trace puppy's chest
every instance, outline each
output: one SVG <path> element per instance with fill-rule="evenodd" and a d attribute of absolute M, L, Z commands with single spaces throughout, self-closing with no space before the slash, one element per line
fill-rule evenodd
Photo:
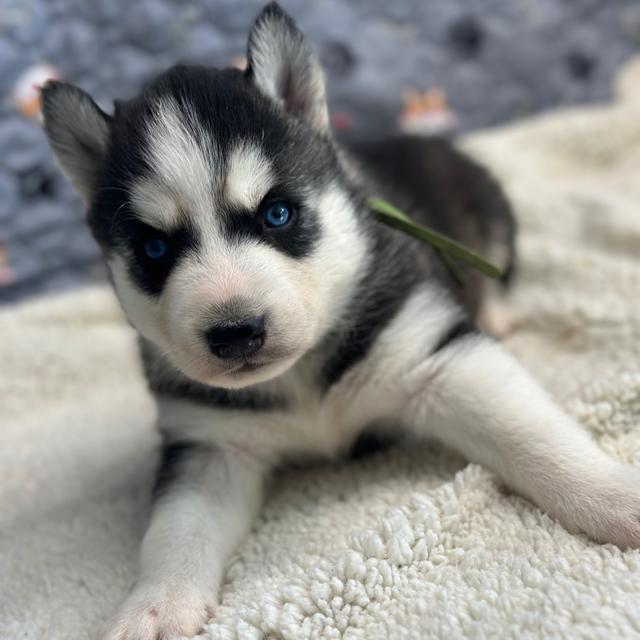
<path fill-rule="evenodd" d="M 290 396 L 287 408 L 280 416 L 273 416 L 270 429 L 274 436 L 274 445 L 278 447 L 280 454 L 286 458 L 290 456 L 308 455 L 332 458 L 343 454 L 348 451 L 359 434 L 372 419 L 356 388 L 347 384 L 338 388 L 327 391 L 312 385 L 306 385 L 301 381 Z"/>
<path fill-rule="evenodd" d="M 393 441 L 403 433 L 403 416 L 402 409 L 406 401 L 406 390 L 402 374 L 405 363 L 401 357 L 385 358 L 386 349 L 375 349 L 364 361 L 343 377 L 341 381 L 327 389 L 299 382 L 288 416 L 285 422 L 288 441 L 284 454 L 292 452 L 294 456 L 307 453 L 330 458 L 349 454 L 365 440 L 369 443 Z"/>
<path fill-rule="evenodd" d="M 286 401 L 280 408 L 274 410 L 212 412 L 207 421 L 207 437 L 219 445 L 235 447 L 257 456 L 271 459 L 275 462 L 297 462 L 310 458 L 329 459 L 339 457 L 349 452 L 361 433 L 368 427 L 374 427 L 381 414 L 379 407 L 388 403 L 372 401 L 367 387 L 363 387 L 350 378 L 328 390 L 305 380 L 304 376 L 290 376 L 270 391 L 282 393 Z"/>

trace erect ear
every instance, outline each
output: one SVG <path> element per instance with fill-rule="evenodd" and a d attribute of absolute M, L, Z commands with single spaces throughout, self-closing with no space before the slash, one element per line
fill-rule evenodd
<path fill-rule="evenodd" d="M 48 81 L 41 90 L 43 104 L 44 130 L 58 162 L 66 175 L 88 205 L 90 201 L 107 153 L 111 122 L 111 118 L 100 109 L 88 94 L 76 87 L 62 82 Z"/>
<path fill-rule="evenodd" d="M 253 81 L 260 91 L 280 104 L 289 112 L 300 115 L 316 128 L 323 131 L 328 129 L 329 123 L 324 77 L 318 58 L 302 33 L 291 18 L 273 1 L 267 5 L 257 17 L 249 36 L 247 74 Z"/>

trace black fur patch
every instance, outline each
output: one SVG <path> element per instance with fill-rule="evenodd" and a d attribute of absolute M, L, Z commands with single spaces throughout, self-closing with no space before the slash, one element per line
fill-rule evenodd
<path fill-rule="evenodd" d="M 403 435 L 399 430 L 393 433 L 384 433 L 366 430 L 358 436 L 353 444 L 348 456 L 351 459 L 359 459 L 387 450 L 402 440 Z"/>
<path fill-rule="evenodd" d="M 331 354 L 326 361 L 322 373 L 323 386 L 327 389 L 338 382 L 347 371 L 364 359 L 380 333 L 397 313 L 418 284 L 423 281 L 423 275 L 417 263 L 413 270 L 407 260 L 411 261 L 411 252 L 403 256 L 389 250 L 394 247 L 393 231 L 380 227 L 373 242 L 375 256 L 383 260 L 374 259 L 362 278 L 358 295 L 346 310 L 343 325 L 320 347 Z"/>
<path fill-rule="evenodd" d="M 206 386 L 183 377 L 174 381 L 150 381 L 150 389 L 157 395 L 180 400 L 186 400 L 219 408 L 234 410 L 267 411 L 284 410 L 288 405 L 285 398 L 260 393 L 256 390 L 241 389 L 233 390 Z"/>
<path fill-rule="evenodd" d="M 472 322 L 467 319 L 462 319 L 451 326 L 440 338 L 433 348 L 431 353 L 434 354 L 444 349 L 454 342 L 464 337 L 474 334 L 480 334 L 479 330 Z"/>
<path fill-rule="evenodd" d="M 158 499 L 167 493 L 172 486 L 182 481 L 187 482 L 190 468 L 195 476 L 199 475 L 197 465 L 201 466 L 209 460 L 214 448 L 204 443 L 191 440 L 180 440 L 163 444 L 160 462 L 153 491 L 154 499 Z"/>
<path fill-rule="evenodd" d="M 160 293 L 168 276 L 181 257 L 192 251 L 197 250 L 198 244 L 197 236 L 187 225 L 169 234 L 159 231 L 139 221 L 134 217 L 117 226 L 113 233 L 118 233 L 122 243 L 126 243 L 129 249 L 129 272 L 133 281 L 141 289 L 152 296 Z M 145 247 L 147 241 L 158 238 L 164 241 L 168 247 L 165 255 L 158 259 L 152 259 L 146 254 Z"/>

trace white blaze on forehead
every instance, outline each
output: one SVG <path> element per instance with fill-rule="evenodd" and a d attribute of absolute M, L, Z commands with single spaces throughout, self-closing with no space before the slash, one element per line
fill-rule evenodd
<path fill-rule="evenodd" d="M 217 151 L 211 136 L 199 122 L 194 111 L 179 106 L 173 99 L 164 98 L 156 105 L 156 111 L 147 129 L 147 138 L 149 154 L 148 161 L 154 176 L 154 181 L 162 185 L 165 192 L 171 194 L 175 204 L 191 214 L 196 218 L 204 215 L 209 217 L 214 210 L 213 194 L 216 179 Z M 147 196 L 147 204 L 153 204 L 153 198 Z"/>
<path fill-rule="evenodd" d="M 254 145 L 245 142 L 232 148 L 227 160 L 228 166 L 225 182 L 225 199 L 229 204 L 255 210 L 274 183 L 273 169 L 271 163 L 260 149 Z"/>

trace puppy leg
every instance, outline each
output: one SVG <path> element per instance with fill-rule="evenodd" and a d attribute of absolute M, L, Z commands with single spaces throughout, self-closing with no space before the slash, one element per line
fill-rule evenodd
<path fill-rule="evenodd" d="M 217 594 L 227 560 L 247 532 L 260 503 L 263 472 L 261 465 L 243 454 L 189 441 L 167 444 L 156 488 L 156 502 L 149 527 L 142 543 L 140 577 L 135 587 L 109 625 L 105 640 L 160 640 L 197 633 L 213 614 L 217 601 Z"/>
<path fill-rule="evenodd" d="M 606 455 L 577 423 L 561 411 L 515 359 L 499 344 L 478 333 L 469 333 L 457 337 L 440 349 L 408 376 L 413 393 L 404 418 L 421 434 L 430 435 L 458 450 L 470 460 L 478 462 L 499 473 L 507 484 L 559 520 L 569 531 L 585 533 L 594 540 L 614 543 L 622 548 L 640 547 L 640 469 L 623 464 Z"/>

